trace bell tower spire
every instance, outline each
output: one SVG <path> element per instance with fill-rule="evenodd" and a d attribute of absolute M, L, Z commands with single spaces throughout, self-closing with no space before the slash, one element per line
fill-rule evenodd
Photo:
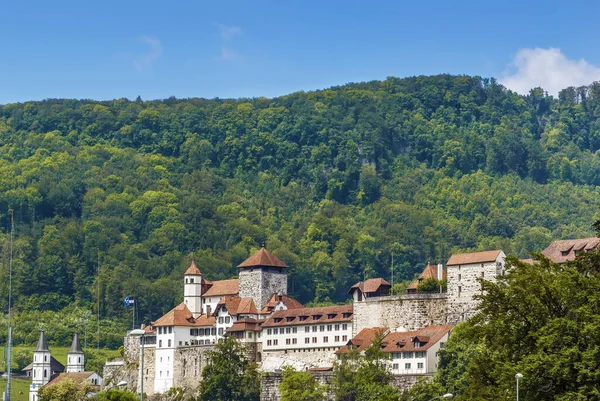
<path fill-rule="evenodd" d="M 68 352 L 67 373 L 76 372 L 85 372 L 85 359 L 83 351 L 82 351 L 78 333 L 75 333 L 72 343 L 71 347 Z"/>

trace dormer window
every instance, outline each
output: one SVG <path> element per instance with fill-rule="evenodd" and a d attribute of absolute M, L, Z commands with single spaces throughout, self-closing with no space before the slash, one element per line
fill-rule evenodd
<path fill-rule="evenodd" d="M 305 321 L 308 317 L 309 316 L 299 316 L 299 320 L 301 321 Z"/>
<path fill-rule="evenodd" d="M 322 316 L 323 315 L 312 315 L 313 320 L 319 320 Z"/>
<path fill-rule="evenodd" d="M 277 323 L 281 322 L 282 318 L 274 318 L 274 322 Z"/>
<path fill-rule="evenodd" d="M 343 318 L 349 318 L 351 315 L 352 314 L 347 312 L 342 314 Z"/>
<path fill-rule="evenodd" d="M 287 317 L 286 320 L 287 322 L 291 322 L 296 318 L 294 317 Z"/>
<path fill-rule="evenodd" d="M 567 256 L 569 254 L 569 250 L 565 250 L 567 251 L 561 251 L 561 255 L 563 256 Z"/>
<path fill-rule="evenodd" d="M 338 314 L 329 314 L 327 315 L 328 319 L 332 319 L 336 317 L 335 316 Z"/>

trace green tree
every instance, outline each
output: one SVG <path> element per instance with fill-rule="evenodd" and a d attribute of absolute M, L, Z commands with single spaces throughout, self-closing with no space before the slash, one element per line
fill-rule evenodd
<path fill-rule="evenodd" d="M 44 386 L 38 391 L 38 399 L 41 401 L 83 401 L 88 399 L 93 389 L 91 383 L 84 382 L 83 384 L 78 384 L 68 378 L 55 383 Z"/>
<path fill-rule="evenodd" d="M 203 401 L 257 401 L 260 397 L 260 376 L 255 363 L 248 360 L 245 355 L 246 351 L 245 346 L 230 336 L 219 341 L 214 350 L 210 352 L 207 365 L 203 370 L 202 374 L 203 378 L 200 388 L 200 399 Z"/>
<path fill-rule="evenodd" d="M 331 383 L 331 391 L 336 401 L 397 401 L 399 397 L 399 391 L 391 385 L 393 377 L 385 363 L 389 356 L 381 350 L 384 335 L 380 334 L 376 337 L 371 345 L 365 349 L 364 354 L 353 351 L 343 355 L 341 360 L 334 364 L 334 371 Z"/>
<path fill-rule="evenodd" d="M 281 401 L 322 401 L 326 400 L 326 387 L 320 384 L 311 373 L 296 371 L 293 367 L 285 366 L 282 372 L 282 380 L 279 386 L 279 390 L 281 395 Z"/>

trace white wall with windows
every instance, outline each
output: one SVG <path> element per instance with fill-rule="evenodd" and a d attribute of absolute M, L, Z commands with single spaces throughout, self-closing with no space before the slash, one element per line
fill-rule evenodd
<path fill-rule="evenodd" d="M 296 349 L 317 348 L 340 347 L 346 344 L 351 337 L 352 331 L 352 324 L 350 320 L 344 322 L 330 323 L 324 322 L 315 324 L 282 326 L 274 327 L 263 327 L 262 334 L 262 343 L 264 351 L 286 349 L 291 350 Z"/>

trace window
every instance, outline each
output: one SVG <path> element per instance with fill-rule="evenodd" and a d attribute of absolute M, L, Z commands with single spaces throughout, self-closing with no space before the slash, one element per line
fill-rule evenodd
<path fill-rule="evenodd" d="M 182 341 L 179 341 L 179 346 L 182 346 Z"/>
<path fill-rule="evenodd" d="M 190 278 L 189 282 L 192 283 L 194 283 L 194 278 Z"/>
<path fill-rule="evenodd" d="M 325 331 L 325 327 L 326 326 L 323 325 L 319 326 L 319 330 L 320 332 L 324 332 Z"/>
<path fill-rule="evenodd" d="M 171 347 L 172 341 L 170 338 L 168 341 L 168 347 Z"/>
<path fill-rule="evenodd" d="M 305 326 L 305 332 L 308 333 L 310 332 L 310 326 Z"/>
<path fill-rule="evenodd" d="M 287 328 L 286 329 L 286 334 L 290 334 L 291 332 L 291 328 L 289 327 Z"/>
<path fill-rule="evenodd" d="M 445 346 L 445 342 L 440 342 L 440 349 L 444 348 Z"/>
<path fill-rule="evenodd" d="M 327 325 L 327 331 L 332 331 L 333 327 L 332 325 Z"/>
<path fill-rule="evenodd" d="M 418 348 L 422 347 L 422 343 L 419 341 L 415 341 L 414 344 L 414 348 Z"/>
<path fill-rule="evenodd" d="M 305 337 L 305 344 L 309 344 L 310 342 L 310 338 L 309 337 Z"/>
<path fill-rule="evenodd" d="M 162 340 L 159 340 L 159 347 L 162 347 Z"/>
<path fill-rule="evenodd" d="M 334 329 L 336 330 L 336 331 L 340 329 L 340 325 L 338 324 L 336 324 Z"/>
<path fill-rule="evenodd" d="M 462 280 L 461 279 L 461 274 L 458 274 L 458 281 Z"/>
<path fill-rule="evenodd" d="M 317 343 L 317 337 L 313 337 L 312 339 L 312 343 Z"/>
<path fill-rule="evenodd" d="M 462 296 L 461 295 L 461 286 L 458 286 L 458 297 Z"/>
<path fill-rule="evenodd" d="M 342 341 L 346 342 L 347 340 L 347 335 L 343 335 L 342 337 Z"/>
<path fill-rule="evenodd" d="M 214 335 L 212 336 L 216 335 L 216 328 L 212 327 L 214 328 L 211 328 L 211 335 Z"/>
<path fill-rule="evenodd" d="M 397 370 L 399 369 L 399 365 L 398 363 L 394 363 L 392 368 L 393 370 Z"/>
<path fill-rule="evenodd" d="M 347 312 L 345 313 L 343 313 L 343 318 L 347 318 L 351 316 L 351 313 Z"/>
<path fill-rule="evenodd" d="M 317 332 L 317 326 L 312 326 L 312 332 Z"/>
<path fill-rule="evenodd" d="M 342 324 L 342 330 L 347 330 L 348 326 L 347 324 Z"/>
<path fill-rule="evenodd" d="M 292 333 L 297 333 L 297 327 L 293 327 L 292 329 Z"/>
<path fill-rule="evenodd" d="M 276 328 L 274 329 L 273 330 L 273 334 L 276 335 L 279 333 L 278 329 Z"/>
<path fill-rule="evenodd" d="M 224 331 L 223 328 L 219 328 L 218 331 L 219 336 L 222 336 Z"/>
<path fill-rule="evenodd" d="M 219 317 L 218 322 L 219 324 L 223 324 L 224 323 L 224 319 L 223 317 Z"/>
<path fill-rule="evenodd" d="M 423 369 L 424 364 L 421 362 L 422 363 L 417 363 L 417 368 L 419 369 Z"/>
<path fill-rule="evenodd" d="M 173 331 L 173 326 L 169 326 L 168 329 L 169 334 L 171 334 Z"/>
<path fill-rule="evenodd" d="M 249 338 L 249 339 L 253 338 L 252 333 L 253 332 L 248 332 L 247 334 L 247 338 Z"/>
<path fill-rule="evenodd" d="M 278 345 L 278 339 L 274 339 L 276 340 L 273 340 L 273 345 Z"/>
<path fill-rule="evenodd" d="M 328 336 L 324 336 L 323 338 L 323 342 L 326 343 L 328 343 Z"/>
<path fill-rule="evenodd" d="M 307 316 L 300 316 L 299 319 L 301 321 L 305 321 L 307 318 Z"/>
<path fill-rule="evenodd" d="M 295 338 L 292 339 L 292 344 L 297 344 L 297 339 Z"/>
<path fill-rule="evenodd" d="M 162 377 L 162 371 L 160 371 L 159 374 L 160 377 Z"/>
<path fill-rule="evenodd" d="M 272 329 L 267 329 L 267 335 L 271 335 L 272 333 Z"/>
<path fill-rule="evenodd" d="M 405 363 L 405 369 L 411 369 L 411 363 Z"/>
<path fill-rule="evenodd" d="M 272 345 L 272 340 L 267 340 L 267 345 L 270 346 Z"/>
<path fill-rule="evenodd" d="M 195 330 L 196 329 L 190 329 L 190 336 L 194 336 Z"/>
<path fill-rule="evenodd" d="M 287 338 L 286 341 L 286 345 L 290 345 L 291 343 L 291 339 Z"/>
<path fill-rule="evenodd" d="M 340 336 L 335 336 L 334 339 L 335 342 L 339 342 L 340 340 Z"/>
<path fill-rule="evenodd" d="M 47 355 L 44 355 L 44 360 L 46 363 L 47 359 Z"/>
<path fill-rule="evenodd" d="M 44 369 L 44 378 L 48 377 L 47 376 L 47 371 L 48 370 Z"/>
<path fill-rule="evenodd" d="M 413 358 L 413 352 L 403 352 L 403 359 L 408 359 Z"/>
<path fill-rule="evenodd" d="M 415 358 L 425 358 L 426 356 L 426 352 L 422 351 L 418 352 L 415 353 Z"/>
<path fill-rule="evenodd" d="M 226 317 L 225 318 L 225 324 L 229 324 L 230 322 L 230 317 L 228 316 Z"/>

